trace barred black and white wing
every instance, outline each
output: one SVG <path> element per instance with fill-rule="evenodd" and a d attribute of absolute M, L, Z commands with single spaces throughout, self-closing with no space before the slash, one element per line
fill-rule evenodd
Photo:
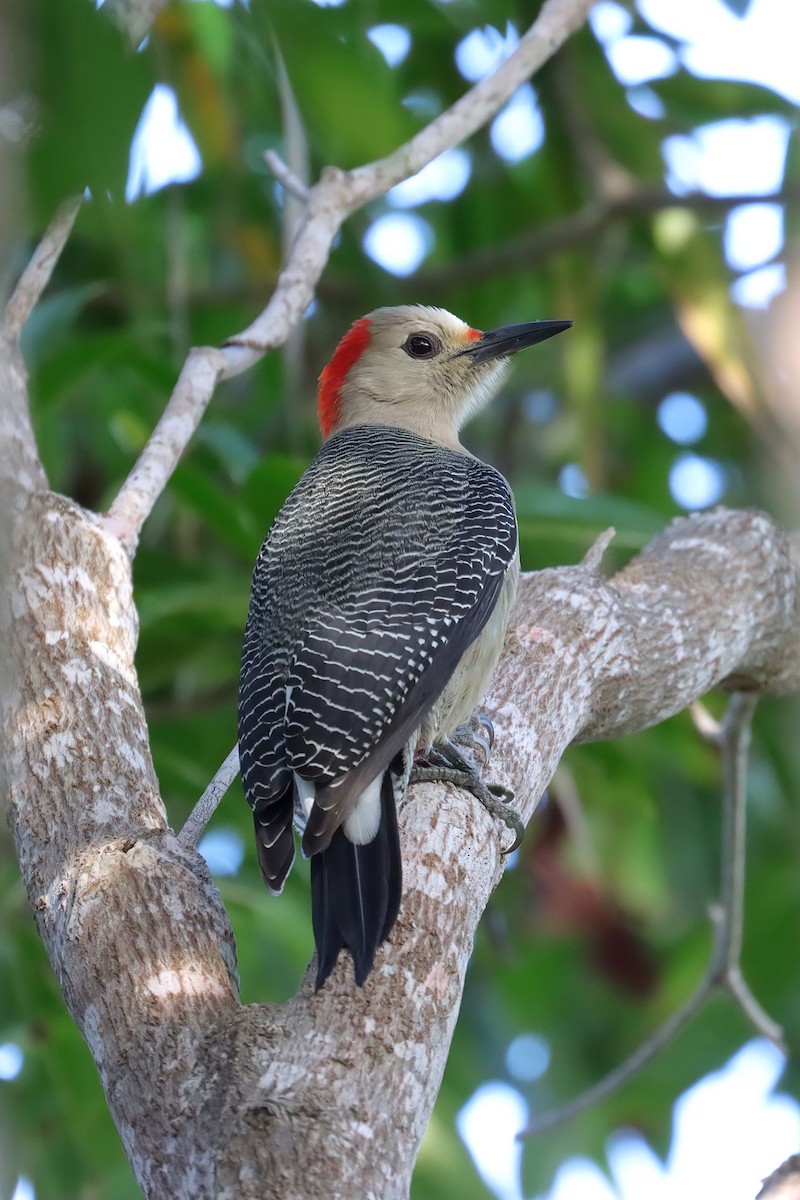
<path fill-rule="evenodd" d="M 465 454 L 447 449 L 400 429 L 362 425 L 334 435 L 321 450 L 286 503 L 264 543 L 256 565 L 243 654 L 239 714 L 239 747 L 245 792 L 254 812 L 261 867 L 270 889 L 280 890 L 293 858 L 292 816 L 297 800 L 308 809 L 302 848 L 309 855 L 324 851 L 370 785 L 382 796 L 380 779 L 435 703 L 463 654 L 488 621 L 517 548 L 516 524 L 509 487 L 496 470 Z"/>

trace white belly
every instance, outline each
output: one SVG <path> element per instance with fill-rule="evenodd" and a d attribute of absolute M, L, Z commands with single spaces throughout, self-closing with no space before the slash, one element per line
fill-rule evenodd
<path fill-rule="evenodd" d="M 519 578 L 519 559 L 518 553 L 508 571 L 495 607 L 487 623 L 479 636 L 466 650 L 444 690 L 421 727 L 417 743 L 421 750 L 448 736 L 460 725 L 467 721 L 487 689 L 501 652 L 509 618 L 516 594 Z"/>

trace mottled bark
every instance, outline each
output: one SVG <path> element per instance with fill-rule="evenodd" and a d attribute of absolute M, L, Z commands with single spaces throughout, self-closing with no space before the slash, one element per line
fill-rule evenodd
<path fill-rule="evenodd" d="M 469 795 L 431 784 L 413 789 L 400 817 L 406 879 L 399 924 L 364 989 L 355 989 L 349 963 L 343 961 L 317 996 L 307 975 L 300 993 L 283 1008 L 238 1004 L 233 938 L 225 913 L 201 857 L 181 847 L 169 829 L 153 768 L 134 662 L 137 628 L 128 555 L 99 518 L 47 490 L 27 424 L 24 374 L 14 350 L 1 346 L 3 502 L 8 578 L 0 631 L 4 651 L 3 754 L 11 822 L 30 902 L 70 1010 L 91 1049 L 132 1166 L 147 1196 L 158 1198 L 372 1197 L 385 1200 L 407 1196 L 413 1163 L 441 1081 L 477 922 L 503 870 L 501 847 L 506 836 Z M 492 773 L 514 788 L 527 818 L 570 741 L 614 737 L 656 723 L 717 683 L 774 695 L 800 687 L 800 573 L 788 541 L 762 513 L 720 511 L 675 522 L 621 573 L 605 581 L 591 564 L 525 575 L 489 706 L 499 736 Z"/>

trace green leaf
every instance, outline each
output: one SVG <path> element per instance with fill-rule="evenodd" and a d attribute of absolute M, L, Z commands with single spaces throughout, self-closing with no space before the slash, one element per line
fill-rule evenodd
<path fill-rule="evenodd" d="M 551 559 L 548 551 L 548 562 L 571 562 L 581 559 L 598 535 L 611 526 L 616 530 L 611 549 L 628 552 L 641 549 L 664 525 L 664 518 L 646 507 L 619 496 L 595 495 L 582 499 L 567 496 L 558 489 L 526 485 L 514 489 L 519 524 L 521 553 L 524 568 L 545 565 L 541 558 L 543 543 L 549 543 L 557 546 L 557 556 Z"/>
<path fill-rule="evenodd" d="M 160 587 L 148 587 L 137 590 L 137 600 L 142 630 L 168 617 L 191 614 L 206 615 L 210 613 L 230 629 L 243 631 L 246 618 L 248 597 L 247 587 L 238 586 L 242 582 L 224 577 L 204 582 L 170 583 Z"/>
<path fill-rule="evenodd" d="M 44 297 L 35 307 L 24 327 L 21 340 L 22 350 L 29 369 L 35 369 L 47 359 L 58 352 L 85 306 L 102 291 L 101 285 L 95 282 L 83 286 L 65 289 Z"/>
<path fill-rule="evenodd" d="M 271 454 L 260 462 L 249 474 L 242 489 L 242 495 L 255 519 L 259 522 L 264 535 L 272 524 L 284 502 L 300 478 L 308 463 L 286 455 Z"/>
<path fill-rule="evenodd" d="M 205 524 L 241 553 L 248 560 L 254 559 L 261 539 L 260 533 L 251 514 L 238 498 L 228 495 L 206 474 L 189 463 L 183 463 L 175 472 L 171 481 L 171 490 L 196 513 L 201 516 Z"/>
<path fill-rule="evenodd" d="M 48 221 L 64 196 L 82 193 L 88 186 L 97 197 L 123 197 L 128 167 L 128 156 L 132 135 L 154 82 L 149 54 L 134 54 L 121 31 L 88 0 L 30 0 L 25 13 L 37 47 L 35 91 L 41 118 L 41 128 L 31 148 L 30 161 L 32 192 L 40 222 Z"/>

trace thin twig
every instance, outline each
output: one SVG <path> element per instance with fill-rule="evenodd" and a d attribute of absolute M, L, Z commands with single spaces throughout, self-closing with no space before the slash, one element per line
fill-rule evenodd
<path fill-rule="evenodd" d="M 178 835 L 178 840 L 189 849 L 196 846 L 208 822 L 239 772 L 238 744 L 236 744 L 227 756 L 198 800 Z"/>
<path fill-rule="evenodd" d="M 0 407 L 0 442 L 5 452 L 0 458 L 0 490 L 4 515 L 8 512 L 12 496 L 47 488 L 48 482 L 38 451 L 32 425 L 27 388 L 7 386 Z M 11 359 L 19 359 L 19 339 L 25 324 L 46 286 L 69 236 L 80 206 L 80 199 L 72 199 L 64 204 L 48 227 L 21 276 L 5 308 L 0 326 L 0 345 L 4 345 Z M 21 371 L 21 362 L 14 373 Z"/>
<path fill-rule="evenodd" d="M 255 321 L 242 332 L 226 340 L 221 350 L 201 349 L 193 351 L 183 369 L 175 391 L 183 390 L 178 409 L 180 420 L 175 420 L 174 394 L 161 421 L 109 510 L 106 524 L 132 554 L 143 523 L 166 484 L 210 400 L 216 381 L 231 378 L 250 368 L 269 351 L 284 344 L 310 303 L 318 280 L 327 262 L 332 244 L 344 220 L 364 204 L 386 192 L 393 185 L 415 173 L 440 153 L 462 141 L 491 119 L 516 90 L 557 51 L 570 34 L 582 25 L 594 0 L 545 0 L 538 16 L 509 57 L 490 76 L 475 85 L 439 117 L 389 156 L 348 172 L 329 166 L 307 194 L 303 219 L 271 300 Z M 274 157 L 270 165 L 283 174 L 282 183 L 290 180 Z"/>
<path fill-rule="evenodd" d="M 717 748 L 721 746 L 722 730 L 722 725 L 709 711 L 700 699 L 690 703 L 689 710 L 694 726 L 702 738 L 710 744 Z"/>
<path fill-rule="evenodd" d="M 724 779 L 724 809 L 721 874 L 721 898 L 722 926 L 710 967 L 719 986 L 728 992 L 758 1033 L 772 1041 L 781 1051 L 786 1052 L 783 1030 L 758 1004 L 743 977 L 740 964 L 743 934 L 746 846 L 746 783 L 753 714 L 757 703 L 757 697 L 751 694 L 738 693 L 732 697 L 722 724 L 721 751 Z"/>
<path fill-rule="evenodd" d="M 102 521 L 107 531 L 118 538 L 130 554 L 134 552 L 140 531 L 198 424 L 223 368 L 223 351 L 207 347 L 191 349 L 166 408 L 129 476 Z"/>
<path fill-rule="evenodd" d="M 311 191 L 305 224 L 301 227 L 290 258 L 279 279 L 278 289 L 265 309 L 243 333 L 227 341 L 226 348 L 240 350 L 232 371 L 237 374 L 288 337 L 285 326 L 299 319 L 313 296 L 313 289 L 326 262 L 332 242 L 345 218 L 419 170 L 440 154 L 470 136 L 495 115 L 516 90 L 536 72 L 584 22 L 594 0 L 546 0 L 537 17 L 514 50 L 491 75 L 475 84 L 472 88 L 410 140 L 385 157 L 347 172 L 329 166 Z"/>
<path fill-rule="evenodd" d="M 66 201 L 48 227 L 21 276 L 6 306 L 4 317 L 5 334 L 11 342 L 17 342 L 25 324 L 49 281 L 56 264 L 68 239 L 81 205 L 81 197 L 73 197 Z"/>
<path fill-rule="evenodd" d="M 724 213 L 747 203 L 796 203 L 800 196 L 798 185 L 789 185 L 769 195 L 742 194 L 720 197 L 698 192 L 676 195 L 665 188 L 633 187 L 627 193 L 601 198 L 594 197 L 580 208 L 499 245 L 475 251 L 450 264 L 420 270 L 410 278 L 421 294 L 492 279 L 508 272 L 528 272 L 557 254 L 593 239 L 615 221 L 651 215 L 667 209 L 685 209 L 700 213 Z"/>
<path fill-rule="evenodd" d="M 746 782 L 752 718 L 756 703 L 756 697 L 739 693 L 732 697 L 723 722 L 704 735 L 720 747 L 723 769 L 723 824 L 720 899 L 710 910 L 714 935 L 711 955 L 702 979 L 680 1008 L 671 1016 L 622 1063 L 597 1083 L 564 1105 L 535 1117 L 519 1135 L 520 1139 L 536 1136 L 566 1123 L 616 1091 L 636 1075 L 672 1042 L 701 1010 L 712 994 L 719 990 L 727 991 L 755 1029 L 785 1052 L 782 1030 L 764 1011 L 752 995 L 742 976 L 740 962 L 744 908 Z"/>
<path fill-rule="evenodd" d="M 302 202 L 307 203 L 310 195 L 310 190 L 294 173 L 278 154 L 277 152 L 271 149 L 266 149 L 263 154 L 263 160 L 277 180 L 286 191 Z"/>
<path fill-rule="evenodd" d="M 725 982 L 726 989 L 734 999 L 745 1016 L 758 1032 L 772 1042 L 784 1055 L 789 1054 L 783 1029 L 763 1008 L 753 995 L 741 973 L 740 967 L 737 965 L 728 971 Z"/>
<path fill-rule="evenodd" d="M 597 573 L 599 569 L 606 551 L 616 535 L 615 527 L 609 527 L 599 535 L 584 556 L 581 564 L 587 571 Z"/>
<path fill-rule="evenodd" d="M 717 944 L 719 960 L 717 964 L 720 985 L 726 986 L 729 973 L 738 965 L 741 953 L 744 901 L 746 842 L 746 786 L 752 719 L 757 701 L 755 696 L 737 693 L 730 700 L 722 725 L 720 746 L 723 772 L 723 827 L 722 836 L 720 902 L 722 925 Z"/>
<path fill-rule="evenodd" d="M 705 1004 L 714 986 L 707 977 L 701 983 L 677 1011 L 673 1014 L 621 1064 L 608 1073 L 605 1077 L 569 1102 L 533 1118 L 526 1128 L 518 1136 L 519 1140 L 534 1137 L 568 1122 L 615 1092 L 636 1075 L 678 1036 Z"/>
<path fill-rule="evenodd" d="M 584 22 L 595 0 L 545 0 L 535 21 L 521 38 L 516 48 L 491 75 L 480 81 L 402 147 L 384 158 L 352 171 L 350 175 L 357 189 L 359 206 L 415 173 L 441 153 L 472 135 L 509 100 L 516 90 L 529 79 Z"/>

